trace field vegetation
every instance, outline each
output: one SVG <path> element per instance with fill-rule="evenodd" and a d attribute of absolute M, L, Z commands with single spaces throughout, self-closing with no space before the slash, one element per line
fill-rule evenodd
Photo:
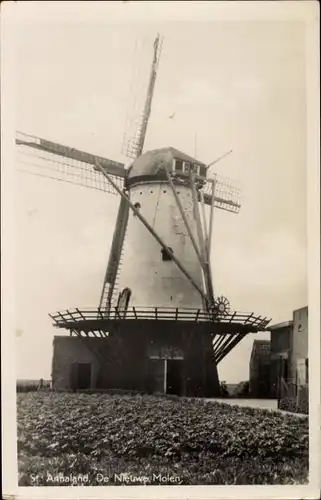
<path fill-rule="evenodd" d="M 145 484 L 183 484 L 187 485 L 208 484 L 305 484 L 308 477 L 308 419 L 273 411 L 233 406 L 221 403 L 186 399 L 141 395 L 61 393 L 40 391 L 17 394 L 18 404 L 18 452 L 20 485 L 68 485 L 75 476 L 85 478 L 86 485 Z"/>
<path fill-rule="evenodd" d="M 49 389 L 50 387 L 50 380 L 36 379 L 38 380 L 22 379 L 21 380 L 17 380 L 16 385 L 16 391 L 19 392 L 28 392 L 37 390 L 40 386 L 45 389 Z"/>

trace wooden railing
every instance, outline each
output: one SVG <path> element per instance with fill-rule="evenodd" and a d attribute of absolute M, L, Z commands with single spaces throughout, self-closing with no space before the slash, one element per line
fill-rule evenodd
<path fill-rule="evenodd" d="M 225 314 L 221 314 L 214 312 L 208 312 L 201 309 L 191 308 L 139 307 L 130 307 L 126 310 L 114 307 L 107 310 L 99 308 L 88 308 L 84 310 L 75 309 L 49 314 L 56 326 L 65 326 L 67 329 L 69 325 L 81 322 L 117 320 L 144 320 L 173 321 L 203 322 L 240 324 L 251 326 L 258 330 L 264 330 L 271 320 L 265 317 L 259 316 L 255 316 L 254 313 L 244 313 L 236 312 Z"/>

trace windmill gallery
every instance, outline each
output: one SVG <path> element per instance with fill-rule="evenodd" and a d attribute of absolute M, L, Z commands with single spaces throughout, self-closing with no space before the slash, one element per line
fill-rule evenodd
<path fill-rule="evenodd" d="M 118 195 L 119 207 L 99 305 L 95 308 L 79 308 L 57 312 L 50 315 L 60 333 L 54 336 L 52 370 L 52 389 L 119 389 L 168 393 L 191 396 L 217 396 L 220 390 L 217 366 L 247 334 L 265 330 L 270 320 L 255 314 L 244 314 L 231 310 L 228 300 L 214 292 L 210 258 L 214 211 L 218 209 L 237 214 L 240 208 L 239 192 L 232 184 L 216 175 L 208 179 L 208 165 L 172 147 L 143 151 L 162 46 L 162 41 L 158 35 L 153 46 L 153 59 L 144 105 L 134 137 L 127 144 L 126 154 L 132 159 L 129 169 L 120 163 L 21 133 L 17 134 L 16 143 L 23 152 L 36 151 L 42 153 L 42 168 L 33 161 L 34 174 L 82 185 Z M 135 265 L 130 259 L 134 251 Z M 47 160 L 49 168 L 43 167 Z M 207 221 L 206 210 L 210 213 Z"/>

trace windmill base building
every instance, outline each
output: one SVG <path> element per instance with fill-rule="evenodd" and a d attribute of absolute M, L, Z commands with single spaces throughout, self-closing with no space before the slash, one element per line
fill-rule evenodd
<path fill-rule="evenodd" d="M 183 321 L 137 319 L 122 321 L 114 320 L 115 331 L 106 338 L 101 331 L 100 337 L 82 333 L 75 333 L 74 328 L 69 336 L 55 335 L 53 345 L 54 351 L 52 369 L 52 388 L 59 390 L 112 389 L 132 390 L 153 393 L 159 392 L 194 397 L 213 397 L 220 394 L 220 390 L 217 366 L 220 358 L 216 358 L 213 346 L 213 323 L 210 319 L 206 321 L 195 321 L 195 328 L 183 328 Z M 219 340 L 225 341 L 221 359 L 250 331 L 256 330 L 252 325 L 244 326 L 242 333 L 219 334 Z M 69 311 L 70 318 L 65 317 L 70 324 L 73 320 L 78 324 L 75 328 L 81 328 L 76 311 Z M 87 326 L 91 323 L 99 322 L 99 328 L 104 328 L 102 320 L 89 319 L 89 311 L 83 311 L 87 316 L 86 320 Z M 226 341 L 232 337 L 232 344 Z M 110 328 L 111 320 L 107 320 Z M 238 324 L 237 331 L 242 328 Z"/>
<path fill-rule="evenodd" d="M 102 338 L 86 338 L 84 342 L 76 336 L 54 336 L 54 351 L 52 377 L 52 384 L 54 389 L 70 389 L 74 390 L 93 389 L 116 389 L 140 391 L 150 393 L 164 393 L 191 396 L 213 396 L 219 394 L 219 384 L 216 365 L 213 361 L 213 352 L 210 336 L 207 336 L 207 345 L 204 349 L 199 339 L 199 333 L 191 334 L 189 339 L 184 333 L 178 334 L 176 324 L 172 328 L 167 325 L 165 333 L 161 324 L 153 325 L 153 329 L 143 331 L 139 322 L 136 327 L 127 332 L 119 333 L 117 337 L 118 346 L 113 346 L 109 339 Z"/>

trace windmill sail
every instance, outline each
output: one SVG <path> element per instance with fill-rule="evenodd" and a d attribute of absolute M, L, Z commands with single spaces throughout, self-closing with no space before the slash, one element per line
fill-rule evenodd
<path fill-rule="evenodd" d="M 223 210 L 231 212 L 236 214 L 239 213 L 241 206 L 240 200 L 241 194 L 240 190 L 231 179 L 221 176 L 215 173 L 212 178 L 206 179 L 203 187 L 204 199 L 204 203 L 207 205 L 211 205 L 213 196 L 214 196 L 214 207 Z M 214 195 L 213 188 L 213 180 L 215 183 L 215 193 Z"/>
<path fill-rule="evenodd" d="M 119 187 L 123 187 L 126 171 L 123 164 L 118 162 L 90 154 L 76 149 L 19 132 L 17 132 L 15 141 L 17 146 L 16 151 L 16 157 L 19 171 L 24 173 L 79 185 L 85 187 L 102 191 L 112 194 L 117 194 L 115 190 L 102 174 L 94 168 L 98 161 L 103 166 Z"/>
<path fill-rule="evenodd" d="M 129 204 L 122 198 L 121 198 L 116 221 L 111 248 L 109 255 L 109 259 L 104 279 L 99 306 L 100 309 L 107 309 L 111 307 L 112 303 L 112 298 L 113 296 L 120 264 L 121 256 L 127 225 L 129 214 Z"/>
<path fill-rule="evenodd" d="M 106 308 L 110 307 L 117 292 L 116 283 L 120 268 L 120 263 L 127 226 L 129 210 L 128 204 L 121 199 L 119 206 L 116 224 L 113 236 L 111 252 L 107 268 L 99 306 L 101 308 Z M 123 148 L 123 152 L 129 157 L 135 160 L 142 154 L 145 141 L 148 123 L 151 112 L 152 102 L 162 46 L 162 40 L 158 34 L 153 44 L 153 58 L 150 73 L 149 81 L 143 109 L 135 123 L 136 128 L 134 137 L 124 137 Z"/>
<path fill-rule="evenodd" d="M 142 154 L 146 137 L 148 122 L 150 117 L 157 74 L 162 48 L 163 40 L 158 34 L 153 45 L 153 55 L 149 79 L 147 87 L 144 91 L 145 93 L 144 100 L 142 104 L 135 105 L 133 110 L 134 116 L 129 118 L 127 126 L 129 128 L 125 132 L 123 139 L 122 152 L 130 158 L 135 159 Z"/>
<path fill-rule="evenodd" d="M 124 164 L 88 153 L 37 137 L 17 132 L 16 137 L 16 155 L 19 171 L 24 173 L 78 185 L 112 194 L 118 194 L 113 187 L 95 166 L 98 162 L 114 180 L 119 188 L 123 188 L 126 175 Z M 204 203 L 211 206 L 213 191 L 213 180 L 215 180 L 215 194 L 214 207 L 220 209 L 238 213 L 240 209 L 240 192 L 230 179 L 214 174 L 212 179 L 204 179 Z"/>

